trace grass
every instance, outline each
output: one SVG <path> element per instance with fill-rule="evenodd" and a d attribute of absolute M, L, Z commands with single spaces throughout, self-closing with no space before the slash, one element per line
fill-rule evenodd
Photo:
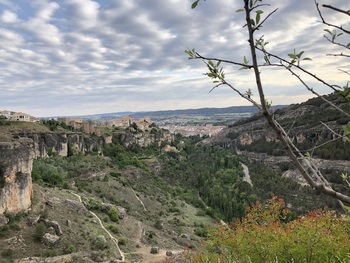
<path fill-rule="evenodd" d="M 0 141 L 9 141 L 13 140 L 13 135 L 16 134 L 25 132 L 36 133 L 51 133 L 51 131 L 45 126 L 41 124 L 37 123 L 10 121 L 12 122 L 7 122 L 10 124 L 8 125 L 0 125 Z"/>

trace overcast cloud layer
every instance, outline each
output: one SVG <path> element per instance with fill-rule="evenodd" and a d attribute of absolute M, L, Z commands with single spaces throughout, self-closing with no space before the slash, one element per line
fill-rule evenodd
<path fill-rule="evenodd" d="M 232 92 L 229 88 L 221 87 L 209 93 L 213 83 L 203 75 L 206 69 L 203 62 L 188 60 L 184 50 L 194 48 L 203 55 L 239 61 L 248 53 L 243 14 L 234 11 L 242 6 L 243 1 L 209 0 L 200 3 L 194 11 L 190 9 L 193 0 L 62 0 L 58 1 L 36 0 L 0 0 L 0 110 L 22 111 L 35 116 L 67 116 L 126 111 L 139 111 L 248 105 L 248 103 Z M 340 52 L 322 37 L 325 26 L 321 24 L 313 0 L 270 0 L 271 7 L 266 8 L 265 14 L 277 7 L 277 12 L 266 23 L 257 36 L 264 35 L 269 44 L 266 48 L 280 55 L 285 55 L 294 49 L 303 50 L 313 61 L 304 63 L 309 70 L 335 84 L 344 84 L 348 76 L 337 69 L 346 69 L 349 62 L 342 58 L 326 56 L 325 53 Z M 303 101 L 312 96 L 288 72 L 263 69 L 262 74 L 268 100 L 276 104 L 288 104 Z M 255 93 L 251 71 L 239 71 L 230 65 L 227 70 L 227 78 L 235 87 L 243 92 L 249 88 Z M 347 17 L 325 10 L 325 15 L 331 23 L 348 23 Z M 349 10 L 350 6 L 347 0 L 331 0 L 330 4 Z M 311 80 L 310 85 L 321 93 L 330 92 Z"/>

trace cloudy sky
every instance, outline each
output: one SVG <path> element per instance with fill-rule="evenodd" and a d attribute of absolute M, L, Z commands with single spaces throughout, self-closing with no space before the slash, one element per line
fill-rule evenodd
<path fill-rule="evenodd" d="M 243 1 L 209 0 L 200 3 L 195 10 L 191 10 L 192 0 L 8 0 L 0 0 L 0 110 L 22 111 L 38 117 L 51 116 L 68 116 L 127 111 L 141 111 L 250 105 L 226 87 L 220 87 L 209 93 L 213 83 L 202 74 L 207 70 L 202 61 L 188 60 L 184 50 L 195 48 L 202 55 L 232 60 L 241 62 L 248 53 L 243 13 L 235 13 L 236 9 L 241 8 Z M 349 64 L 344 58 L 324 55 L 339 52 L 338 47 L 331 45 L 322 37 L 325 26 L 321 24 L 313 0 L 270 0 L 271 7 L 264 8 L 266 14 L 275 8 L 279 9 L 266 23 L 256 36 L 264 35 L 269 44 L 266 49 L 283 56 L 294 50 L 303 50 L 313 61 L 304 63 L 306 68 L 333 84 L 344 84 L 348 76 L 337 69 L 346 69 Z M 268 100 L 275 104 L 286 104 L 302 102 L 311 96 L 299 82 L 284 70 L 262 68 L 262 77 Z M 226 70 L 227 79 L 238 89 L 243 92 L 249 88 L 255 93 L 252 71 L 238 71 L 236 67 L 228 66 Z M 349 25 L 349 18 L 325 10 L 325 16 L 330 22 Z M 349 10 L 350 6 L 349 0 L 328 0 L 330 4 Z M 310 79 L 306 78 L 311 86 L 321 93 L 331 92 Z M 343 37 L 346 43 L 350 42 L 349 37 Z"/>

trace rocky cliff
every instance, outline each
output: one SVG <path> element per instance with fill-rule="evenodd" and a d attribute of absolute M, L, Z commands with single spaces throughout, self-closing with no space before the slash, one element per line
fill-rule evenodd
<path fill-rule="evenodd" d="M 95 149 L 100 150 L 104 142 L 102 138 L 92 138 L 81 133 L 63 133 L 45 132 L 17 131 L 12 134 L 12 138 L 4 142 L 0 142 L 0 214 L 7 212 L 17 212 L 26 210 L 31 206 L 32 188 L 32 181 L 31 177 L 32 165 L 35 158 L 40 157 L 44 157 L 52 155 L 67 156 L 71 154 L 82 153 Z"/>
<path fill-rule="evenodd" d="M 7 212 L 12 212 L 16 213 L 20 211 L 23 211 L 29 208 L 31 204 L 32 190 L 32 180 L 31 178 L 32 164 L 35 157 L 34 142 L 29 139 L 20 139 L 13 142 L 0 142 L 0 214 Z"/>
<path fill-rule="evenodd" d="M 147 146 L 155 142 L 160 142 L 166 140 L 170 141 L 172 139 L 171 134 L 158 129 L 156 133 L 152 133 L 123 131 L 114 132 L 111 136 L 102 137 L 93 136 L 82 133 L 66 132 L 54 132 L 42 130 L 38 131 L 23 129 L 8 131 L 6 135 L 1 138 L 0 147 L 0 215 L 6 212 L 16 212 L 23 211 L 29 208 L 31 204 L 32 186 L 31 175 L 33 160 L 38 157 L 47 157 L 53 155 L 66 156 L 95 151 L 101 152 L 103 145 L 110 143 L 119 143 L 127 147 L 136 144 L 142 147 Z"/>

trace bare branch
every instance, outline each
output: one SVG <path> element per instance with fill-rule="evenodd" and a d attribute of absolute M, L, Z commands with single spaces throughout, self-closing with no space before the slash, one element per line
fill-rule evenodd
<path fill-rule="evenodd" d="M 315 95 L 319 97 L 328 104 L 343 114 L 349 117 L 350 119 L 350 114 L 337 106 L 335 104 L 328 100 L 326 98 L 315 91 L 314 90 L 314 89 L 309 87 L 302 79 L 302 78 L 293 71 L 290 67 L 286 66 L 285 67 L 286 69 L 291 72 L 291 74 L 297 78 L 307 89 Z"/>
<path fill-rule="evenodd" d="M 255 31 L 259 28 L 262 27 L 263 23 L 271 16 L 272 16 L 272 14 L 276 12 L 278 9 L 277 7 L 276 9 L 269 13 L 261 22 L 262 23 L 260 23 L 255 27 L 254 31 Z"/>
<path fill-rule="evenodd" d="M 205 57 L 201 55 L 197 52 L 196 51 L 196 55 L 195 59 L 209 60 L 213 61 L 222 62 L 229 64 L 231 64 L 235 65 L 249 68 L 249 69 L 253 67 L 252 65 L 248 65 L 241 63 L 236 62 L 228 60 L 222 59 L 217 58 Z"/>
<path fill-rule="evenodd" d="M 331 24 L 325 21 L 325 19 L 323 17 L 322 13 L 319 8 L 319 3 L 316 2 L 316 0 L 315 1 L 315 2 L 317 10 L 322 21 L 322 23 L 326 25 L 340 30 L 344 32 L 345 33 L 350 34 L 350 31 L 346 29 L 345 29 L 341 26 L 336 26 L 338 25 Z M 328 8 L 334 10 L 338 12 L 344 13 L 348 15 L 349 15 L 349 13 L 343 10 L 335 8 L 329 5 L 322 5 L 323 7 Z"/>
<path fill-rule="evenodd" d="M 340 71 L 348 75 L 350 75 L 350 72 L 340 69 L 337 69 Z"/>
<path fill-rule="evenodd" d="M 287 60 L 280 57 L 258 47 L 255 48 L 262 52 L 268 55 L 288 64 L 293 67 L 297 68 L 308 75 L 312 77 L 321 83 L 330 88 L 334 91 L 339 91 L 333 85 L 329 84 L 325 81 L 322 79 L 318 77 L 314 74 L 308 71 L 296 64 L 292 64 L 288 61 Z"/>
<path fill-rule="evenodd" d="M 328 56 L 333 56 L 338 57 L 336 56 L 346 57 L 350 58 L 350 55 L 345 54 L 341 53 L 339 54 L 325 54 Z"/>
<path fill-rule="evenodd" d="M 328 8 L 338 12 L 343 13 L 349 16 L 350 16 L 350 12 L 348 11 L 343 10 L 332 6 L 331 5 L 323 4 L 322 6 L 326 8 Z"/>
<path fill-rule="evenodd" d="M 350 47 L 341 43 L 337 42 L 331 40 L 328 36 L 324 35 L 325 38 L 331 43 L 342 47 L 346 49 L 350 49 Z"/>

